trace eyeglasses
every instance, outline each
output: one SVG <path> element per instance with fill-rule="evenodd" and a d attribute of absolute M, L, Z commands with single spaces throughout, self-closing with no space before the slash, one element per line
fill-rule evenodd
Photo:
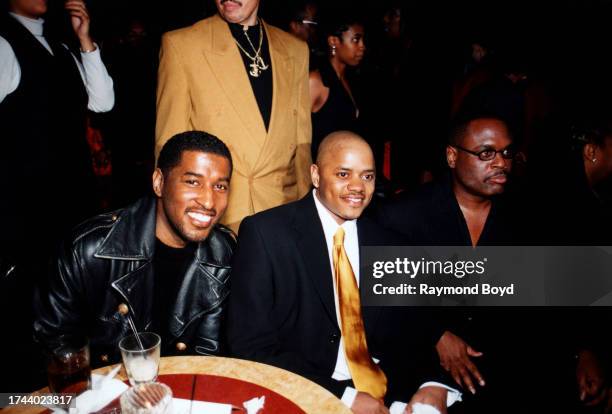
<path fill-rule="evenodd" d="M 318 25 L 318 22 L 311 20 L 304 19 L 302 20 L 301 21 L 302 24 L 311 25 L 316 25 L 314 26 Z"/>
<path fill-rule="evenodd" d="M 515 150 L 513 148 L 509 147 L 499 150 L 489 148 L 479 151 L 472 151 L 457 145 L 450 145 L 453 147 L 478 157 L 481 161 L 490 161 L 494 159 L 499 152 L 504 159 L 514 159 L 516 154 Z"/>

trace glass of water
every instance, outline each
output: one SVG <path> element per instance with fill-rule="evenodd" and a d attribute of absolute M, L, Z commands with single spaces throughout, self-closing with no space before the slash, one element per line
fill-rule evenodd
<path fill-rule="evenodd" d="M 130 335 L 123 338 L 119 343 L 120 350 L 129 381 L 132 386 L 153 382 L 157 379 L 159 367 L 161 340 L 160 336 L 151 332 L 138 333 L 138 338 L 134 335 Z"/>

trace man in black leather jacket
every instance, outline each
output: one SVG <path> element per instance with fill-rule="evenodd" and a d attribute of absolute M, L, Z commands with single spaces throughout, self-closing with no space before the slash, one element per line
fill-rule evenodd
<path fill-rule="evenodd" d="M 235 238 L 232 232 L 217 223 L 227 207 L 232 164 L 230 152 L 222 141 L 204 132 L 192 131 L 175 135 L 162 149 L 153 178 L 154 197 L 146 197 L 123 209 L 94 217 L 78 226 L 60 247 L 48 279 L 36 290 L 34 327 L 36 339 L 47 349 L 53 349 L 83 336 L 89 339 L 92 365 L 103 365 L 119 359 L 118 341 L 130 333 L 127 317 L 132 317 L 138 331 L 153 331 L 162 335 L 162 354 L 184 353 L 203 354 L 218 354 L 223 352 L 221 328 L 229 292 L 230 260 L 235 247 Z"/>

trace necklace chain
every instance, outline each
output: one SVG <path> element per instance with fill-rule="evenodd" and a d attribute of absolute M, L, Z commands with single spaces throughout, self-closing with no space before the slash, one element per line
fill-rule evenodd
<path fill-rule="evenodd" d="M 249 66 L 251 67 L 249 74 L 254 77 L 259 77 L 262 71 L 268 70 L 269 66 L 270 65 L 266 65 L 261 55 L 261 51 L 263 43 L 263 31 L 262 24 L 258 19 L 259 29 L 259 44 L 257 50 L 254 46 L 252 42 L 247 33 L 248 27 L 244 25 L 243 32 L 246 38 L 254 53 L 254 56 L 251 56 L 242 46 L 235 38 L 234 40 L 239 48 L 252 62 Z"/>

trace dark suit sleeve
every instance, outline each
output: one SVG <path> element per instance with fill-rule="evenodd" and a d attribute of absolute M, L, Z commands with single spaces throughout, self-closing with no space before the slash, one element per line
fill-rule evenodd
<path fill-rule="evenodd" d="M 34 326 L 34 334 L 36 341 L 46 349 L 50 350 L 71 343 L 71 340 L 78 336 L 84 336 L 86 332 L 83 320 L 86 310 L 83 301 L 85 294 L 83 286 L 83 269 L 75 252 L 69 242 L 63 242 L 60 247 L 58 254 L 50 269 L 48 278 L 41 280 L 35 291 L 34 310 L 35 317 Z"/>
<path fill-rule="evenodd" d="M 273 365 L 299 374 L 317 383 L 338 396 L 342 395 L 345 385 L 328 377 L 315 374 L 315 369 L 301 354 L 284 348 L 280 340 L 275 322 L 275 281 L 284 276 L 273 269 L 271 258 L 276 252 L 270 251 L 270 246 L 261 234 L 262 223 L 247 217 L 241 224 L 237 250 L 233 258 L 232 282 L 228 316 L 228 344 L 232 356 Z"/>
<path fill-rule="evenodd" d="M 392 208 L 387 200 L 383 200 L 378 202 L 376 206 L 373 210 L 371 214 L 371 218 L 378 223 L 378 224 L 386 229 L 394 229 L 394 224 L 391 216 Z"/>
<path fill-rule="evenodd" d="M 384 228 L 391 231 L 395 234 L 393 241 L 395 245 L 421 245 L 418 233 L 416 230 L 418 227 L 418 220 L 422 219 L 421 214 L 416 214 L 411 204 L 400 199 L 398 200 L 386 200 L 378 205 L 376 207 L 372 213 L 371 218 Z"/>

